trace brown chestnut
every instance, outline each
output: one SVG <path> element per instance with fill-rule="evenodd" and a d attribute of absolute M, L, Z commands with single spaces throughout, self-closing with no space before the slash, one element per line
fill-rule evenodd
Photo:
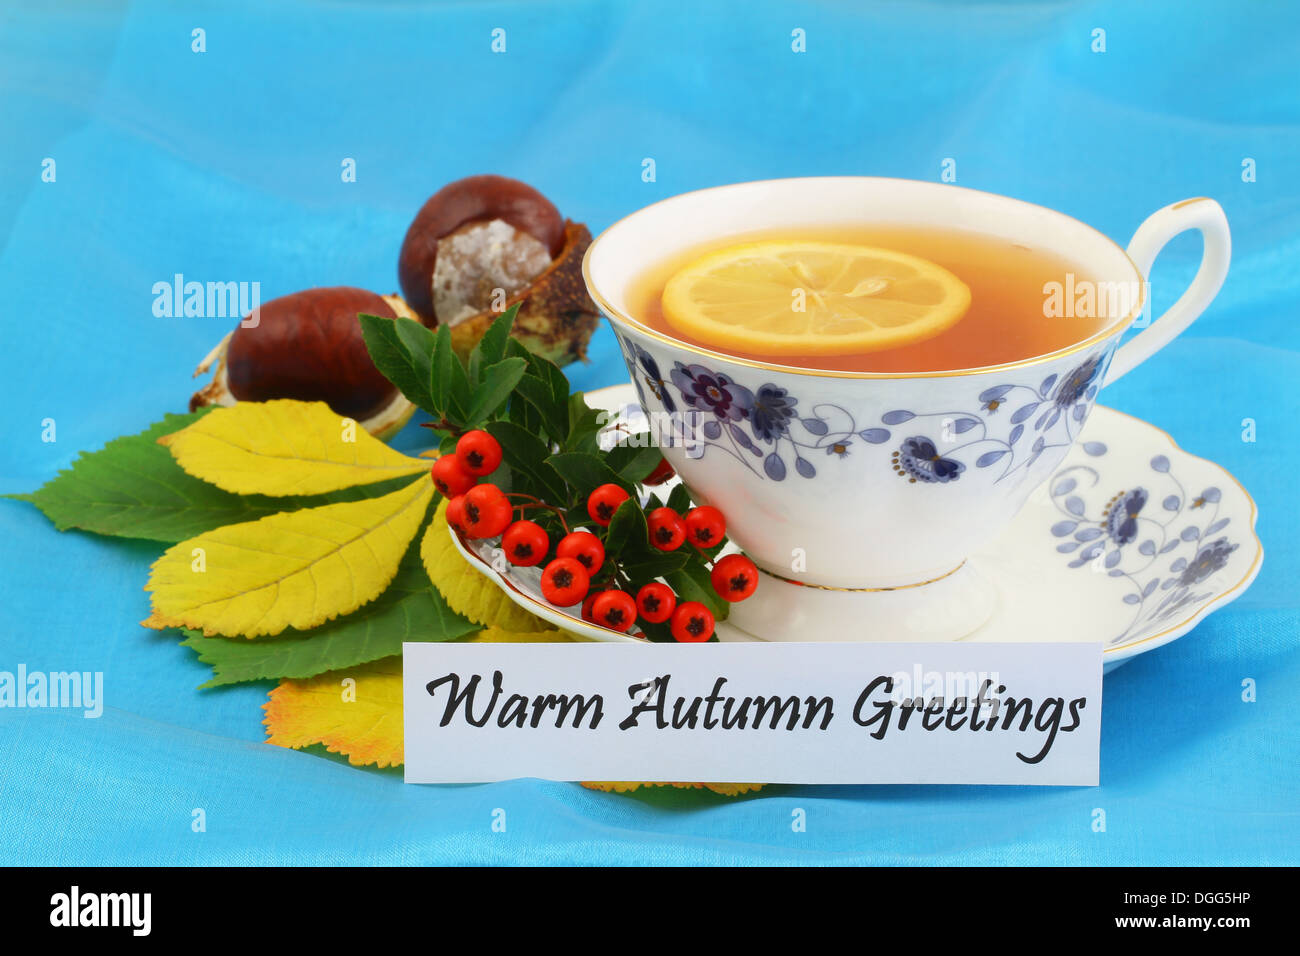
<path fill-rule="evenodd" d="M 534 188 L 520 181 L 497 175 L 476 175 L 446 185 L 425 202 L 407 231 L 399 257 L 399 280 L 404 298 L 425 324 L 432 326 L 438 322 L 434 299 L 433 280 L 440 241 L 468 224 L 501 221 L 540 242 L 552 259 L 561 253 L 565 240 L 565 222 L 554 205 Z"/>
<path fill-rule="evenodd" d="M 586 345 L 599 323 L 599 312 L 589 296 L 582 274 L 582 261 L 593 238 L 585 225 L 566 221 L 564 246 L 552 264 L 525 289 L 507 299 L 502 305 L 507 308 L 517 303 L 519 307 L 511 334 L 532 351 L 562 366 L 585 357 Z M 487 310 L 451 326 L 452 347 L 463 357 L 467 356 L 500 313 L 493 310 Z"/>
<path fill-rule="evenodd" d="M 385 297 L 354 287 L 331 287 L 306 290 L 277 298 L 260 306 L 254 322 L 248 316 L 199 367 L 196 376 L 220 360 L 212 383 L 192 396 L 190 410 L 205 405 L 286 398 L 307 401 L 324 401 L 338 414 L 358 420 L 369 431 L 386 436 L 395 432 L 409 417 L 414 408 L 375 367 L 365 346 L 358 314 L 367 313 L 395 319 L 398 315 L 415 318 L 397 296 Z"/>

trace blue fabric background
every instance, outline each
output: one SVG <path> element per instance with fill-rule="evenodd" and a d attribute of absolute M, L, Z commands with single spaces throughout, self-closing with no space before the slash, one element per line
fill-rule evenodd
<path fill-rule="evenodd" d="M 1159 864 L 1300 862 L 1296 505 L 1300 171 L 1300 10 L 1288 4 L 1173 3 L 519 2 L 486 4 L 334 3 L 87 3 L 7 6 L 0 16 L 0 416 L 0 492 L 33 490 L 84 450 L 185 407 L 193 365 L 232 324 L 224 319 L 155 319 L 151 284 L 173 276 L 261 281 L 264 299 L 314 285 L 351 284 L 390 292 L 404 228 L 424 198 L 449 179 L 490 170 L 527 179 L 595 232 L 643 204 L 693 188 L 749 179 L 810 174 L 874 174 L 936 180 L 944 157 L 955 158 L 959 182 L 1070 212 L 1124 243 L 1144 216 L 1170 201 L 1206 194 L 1222 202 L 1235 233 L 1233 270 L 1216 303 L 1190 331 L 1105 395 L 1106 402 L 1169 430 L 1185 448 L 1229 468 L 1255 495 L 1268 558 L 1252 590 L 1190 634 L 1107 677 L 1100 788 L 1045 790 L 947 787 L 777 788 L 734 801 L 701 794 L 608 795 L 530 779 L 492 786 L 428 787 L 261 743 L 266 683 L 199 693 L 206 671 L 187 648 L 135 624 L 148 613 L 142 585 L 158 546 L 56 532 L 30 505 L 0 501 L 0 669 L 104 670 L 109 708 L 98 721 L 58 711 L 0 711 L 0 861 L 73 863 L 772 862 Z M 1154 272 L 1155 305 L 1164 308 L 1195 271 L 1200 240 L 1185 236 L 1166 249 Z M 625 379 L 610 331 L 603 326 L 573 384 L 593 388 Z M 357 159 L 357 183 L 340 182 L 341 158 Z M 492 28 L 507 29 L 507 54 L 490 52 Z M 191 28 L 206 29 L 207 53 L 191 53 Z M 1242 679 L 1258 681 L 1258 702 L 1240 701 Z M 43 418 L 57 420 L 57 443 L 40 442 Z M 807 833 L 791 832 L 792 808 L 807 810 Z M 807 31 L 807 53 L 790 52 L 793 28 Z M 57 160 L 57 182 L 40 182 L 43 158 Z M 493 809 L 507 809 L 507 833 L 490 831 Z M 1090 52 L 1095 27 L 1107 30 L 1107 52 Z M 206 810 L 207 832 L 191 832 L 192 809 Z M 643 158 L 656 159 L 657 182 L 641 181 Z M 1091 831 L 1093 808 L 1107 811 L 1106 833 Z M 1257 161 L 1257 182 L 1242 182 L 1243 158 Z M 1256 420 L 1258 441 L 1242 441 L 1242 419 Z"/>

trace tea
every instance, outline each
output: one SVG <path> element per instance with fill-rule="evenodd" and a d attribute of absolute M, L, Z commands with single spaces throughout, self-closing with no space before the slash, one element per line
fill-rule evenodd
<path fill-rule="evenodd" d="M 884 224 L 855 227 L 829 227 L 747 233 L 686 249 L 648 269 L 635 279 L 627 297 L 635 318 L 650 328 L 685 343 L 747 359 L 804 368 L 858 372 L 936 372 L 1006 364 L 1062 350 L 1092 337 L 1121 318 L 1134 300 L 1131 293 L 1105 294 L 1104 286 L 1077 266 L 1049 252 L 988 235 L 951 230 Z M 872 351 L 844 351 L 833 354 L 772 354 L 770 348 L 747 350 L 743 333 L 712 344 L 683 330 L 665 315 L 663 292 L 671 279 L 706 256 L 741 243 L 831 243 L 873 247 L 929 261 L 959 279 L 969 290 L 969 304 L 956 320 L 924 338 Z M 744 308 L 744 294 L 739 294 L 737 308 Z M 864 295 L 875 290 L 864 282 Z M 793 288 L 795 302 L 801 290 Z"/>

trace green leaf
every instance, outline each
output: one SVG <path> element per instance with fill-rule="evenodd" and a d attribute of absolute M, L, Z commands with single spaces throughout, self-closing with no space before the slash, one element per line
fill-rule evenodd
<path fill-rule="evenodd" d="M 725 620 L 729 612 L 729 604 L 714 591 L 710 577 L 710 571 L 696 555 L 691 555 L 683 568 L 665 575 L 665 580 L 678 594 L 682 601 L 698 601 L 706 605 L 718 621 Z"/>
<path fill-rule="evenodd" d="M 509 338 L 509 334 L 519 307 L 518 302 L 509 308 L 489 326 L 470 354 L 469 367 L 470 382 L 476 385 L 481 381 L 480 374 L 483 369 L 501 362 L 506 354 L 506 344 Z"/>
<path fill-rule="evenodd" d="M 522 377 L 516 387 L 518 395 L 535 408 L 549 437 L 556 443 L 563 443 L 567 436 L 568 426 L 568 405 L 567 398 L 557 403 L 549 384 L 532 373 L 531 367 L 529 373 Z"/>
<path fill-rule="evenodd" d="M 615 483 L 626 488 L 626 483 L 597 455 L 581 453 L 562 453 L 549 456 L 547 461 L 564 480 L 581 494 L 585 495 L 600 485 L 607 483 Z"/>
<path fill-rule="evenodd" d="M 680 514 L 684 514 L 692 507 L 692 502 L 688 491 L 686 487 L 683 483 L 678 483 L 671 491 L 667 502 L 667 506 Z"/>
<path fill-rule="evenodd" d="M 467 415 L 467 411 L 472 401 L 472 391 L 469 384 L 465 367 L 460 358 L 453 352 L 450 367 L 449 400 L 446 414 L 449 419 L 464 427 Z"/>
<path fill-rule="evenodd" d="M 658 623 L 649 622 L 642 619 L 638 619 L 636 626 L 648 638 L 653 642 L 662 643 L 677 643 L 672 635 L 668 622 Z"/>
<path fill-rule="evenodd" d="M 546 444 L 534 434 L 512 422 L 506 421 L 494 421 L 484 427 L 501 444 L 505 463 L 517 474 L 526 476 L 538 486 L 539 496 L 555 504 L 562 504 L 566 502 L 568 494 L 561 476 L 546 462 L 550 452 Z"/>
<path fill-rule="evenodd" d="M 482 380 L 474 391 L 471 404 L 466 414 L 465 426 L 476 427 L 493 414 L 505 403 L 526 371 L 527 363 L 519 358 L 507 358 L 484 369 Z"/>
<path fill-rule="evenodd" d="M 172 414 L 138 434 L 114 439 L 101 450 L 82 453 L 74 463 L 33 493 L 5 496 L 34 504 L 62 531 L 77 529 L 104 535 L 176 543 L 221 526 L 253 520 L 279 512 L 334 502 L 359 500 L 392 491 L 410 481 L 409 477 L 310 497 L 239 496 L 224 491 L 184 472 L 157 438 L 182 429 L 213 410 L 208 408 L 186 415 Z"/>
<path fill-rule="evenodd" d="M 399 318 L 394 322 L 400 340 L 411 356 L 414 373 L 424 383 L 427 393 L 432 397 L 434 388 L 433 373 L 433 356 L 436 342 L 434 333 L 418 321 L 406 318 Z"/>
<path fill-rule="evenodd" d="M 432 414 L 440 414 L 438 402 L 431 389 L 428 356 L 413 353 L 408 343 L 424 341 L 412 330 L 407 330 L 406 325 L 416 326 L 431 336 L 418 322 L 405 318 L 393 319 L 363 313 L 359 315 L 364 341 L 375 367 L 411 401 L 419 407 Z"/>
<path fill-rule="evenodd" d="M 199 632 L 186 629 L 183 644 L 195 650 L 203 663 L 213 666 L 213 678 L 202 686 L 211 687 L 246 681 L 281 678 L 304 678 L 402 653 L 402 642 L 438 642 L 460 639 L 481 630 L 481 626 L 452 611 L 431 583 L 421 561 L 418 544 L 423 534 L 417 534 L 389 588 L 378 598 L 358 611 L 308 631 L 292 631 L 281 637 L 250 640 L 242 637 L 205 637 Z"/>
<path fill-rule="evenodd" d="M 513 400 L 508 404 L 507 419 L 532 434 L 537 435 L 545 435 L 545 428 L 540 414 L 534 406 L 525 400 Z"/>
<path fill-rule="evenodd" d="M 609 467 L 628 483 L 638 483 L 650 475 L 662 457 L 660 449 L 654 446 L 638 447 L 630 445 L 619 445 L 609 450 L 606 460 Z"/>
<path fill-rule="evenodd" d="M 607 423 L 608 413 L 587 405 L 583 392 L 574 392 L 568 399 L 568 431 L 563 443 L 563 450 L 595 454 L 600 451 L 597 436 Z"/>
<path fill-rule="evenodd" d="M 446 326 L 439 326 L 435 334 L 435 344 L 432 360 L 432 390 L 437 415 L 445 415 L 450 397 L 451 377 L 451 363 L 456 361 L 450 339 L 450 328 Z"/>
<path fill-rule="evenodd" d="M 635 589 L 652 580 L 665 576 L 684 567 L 688 560 L 688 555 L 680 551 L 670 552 L 655 551 L 645 556 L 626 559 L 620 563 L 620 567 L 633 583 Z"/>
<path fill-rule="evenodd" d="M 618 556 L 630 549 L 634 552 L 645 551 L 648 547 L 648 530 L 645 515 L 637 501 L 632 497 L 621 503 L 610 521 L 606 534 L 605 547 L 608 554 Z"/>
<path fill-rule="evenodd" d="M 557 364 L 533 352 L 528 352 L 527 356 L 532 374 L 547 384 L 550 390 L 552 401 L 561 407 L 567 407 L 570 391 L 569 381 Z"/>
<path fill-rule="evenodd" d="M 463 427 L 465 415 L 470 403 L 471 390 L 464 365 L 453 349 L 449 326 L 439 326 L 435 335 L 432 363 L 432 387 L 438 414 Z"/>

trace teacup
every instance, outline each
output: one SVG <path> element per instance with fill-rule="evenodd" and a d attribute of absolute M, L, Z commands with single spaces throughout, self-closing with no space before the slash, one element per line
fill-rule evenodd
<path fill-rule="evenodd" d="M 1157 211 L 1140 226 L 1126 250 L 1087 225 L 1059 212 L 1002 196 L 941 184 L 863 176 L 762 181 L 707 189 L 664 200 L 625 217 L 598 236 L 586 254 L 583 270 L 590 294 L 611 322 L 647 415 L 692 412 L 691 443 L 664 447 L 665 456 L 699 502 L 718 504 L 727 516 L 729 537 L 766 573 L 753 599 L 733 607 L 732 621 L 760 638 L 789 640 L 958 639 L 979 627 L 996 607 L 996 588 L 967 560 L 1007 525 L 1032 491 L 1053 473 L 1077 438 L 1100 390 L 1151 356 L 1196 318 L 1218 292 L 1228 270 L 1231 237 L 1221 207 L 1206 197 L 1184 200 Z M 912 373 L 864 373 L 807 369 L 736 357 L 680 341 L 639 322 L 630 288 L 647 267 L 679 250 L 738 234 L 784 229 L 859 226 L 867 222 L 962 230 L 1022 243 L 1076 264 L 1110 290 L 1130 290 L 1102 331 L 1061 350 L 998 366 Z M 1147 274 L 1161 247 L 1189 228 L 1202 231 L 1205 252 L 1192 284 L 1169 310 L 1121 347 L 1120 338 L 1143 314 Z M 709 414 L 742 398 L 743 416 Z M 785 429 L 767 427 L 776 417 Z"/>

